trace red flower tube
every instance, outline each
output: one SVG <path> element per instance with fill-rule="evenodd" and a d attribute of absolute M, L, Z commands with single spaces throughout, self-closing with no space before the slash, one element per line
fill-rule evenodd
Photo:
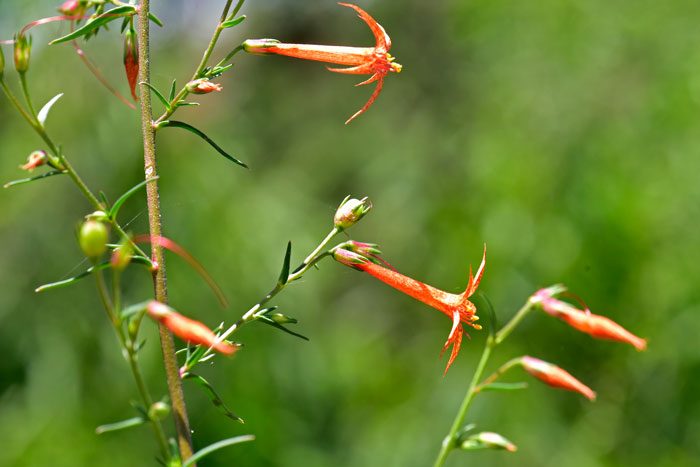
<path fill-rule="evenodd" d="M 157 301 L 150 301 L 147 306 L 147 312 L 151 318 L 163 324 L 175 334 L 182 339 L 191 343 L 198 344 L 209 347 L 216 342 L 217 336 L 210 329 L 200 322 L 188 318 L 176 312 L 166 305 Z M 229 355 L 236 351 L 237 347 L 222 341 L 212 345 L 214 349 L 224 354 Z"/>
<path fill-rule="evenodd" d="M 595 392 L 563 369 L 557 366 L 541 360 L 527 356 L 521 357 L 521 364 L 526 371 L 546 384 L 553 387 L 578 392 L 592 401 L 596 398 Z"/>
<path fill-rule="evenodd" d="M 571 326 L 590 335 L 595 338 L 616 341 L 628 343 L 632 345 L 639 351 L 645 350 L 647 344 L 646 340 L 633 334 L 615 322 L 606 317 L 593 314 L 588 310 L 580 310 L 563 301 L 553 298 L 551 289 L 542 289 L 535 293 L 534 298 L 541 303 L 542 309 L 551 315 L 561 319 L 566 322 Z"/>
<path fill-rule="evenodd" d="M 486 248 L 484 248 L 484 255 L 476 276 L 472 275 L 471 267 L 467 289 L 461 294 L 454 294 L 446 292 L 401 274 L 395 271 L 368 261 L 362 256 L 343 249 L 335 250 L 334 255 L 335 259 L 345 264 L 365 272 L 406 294 L 448 315 L 453 321 L 453 326 L 444 347 L 443 352 L 451 345 L 453 345 L 452 352 L 445 370 L 445 374 L 459 353 L 463 333 L 462 322 L 470 325 L 476 329 L 481 329 L 480 325 L 474 323 L 478 318 L 476 314 L 476 307 L 467 299 L 476 291 L 484 271 Z"/>

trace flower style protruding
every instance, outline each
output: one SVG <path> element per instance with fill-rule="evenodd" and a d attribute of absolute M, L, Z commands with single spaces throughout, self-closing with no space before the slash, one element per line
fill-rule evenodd
<path fill-rule="evenodd" d="M 334 258 L 342 263 L 367 273 L 414 298 L 448 315 L 453 321 L 453 325 L 442 352 L 452 345 L 452 351 L 445 370 L 445 374 L 458 355 L 464 331 L 461 323 L 465 323 L 477 329 L 481 329 L 480 325 L 474 323 L 478 318 L 475 305 L 467 299 L 474 294 L 481 280 L 485 265 L 486 246 L 484 252 L 481 264 L 475 276 L 473 274 L 470 266 L 469 280 L 466 290 L 461 294 L 454 294 L 446 292 L 403 275 L 389 268 L 373 263 L 363 256 L 344 249 L 338 249 L 334 251 Z"/>
<path fill-rule="evenodd" d="M 400 72 L 402 68 L 388 52 L 391 46 L 390 38 L 382 26 L 377 23 L 370 15 L 356 5 L 345 3 L 338 3 L 355 10 L 360 18 L 368 24 L 376 40 L 376 45 L 372 47 L 355 47 L 303 44 L 282 43 L 273 39 L 246 40 L 243 44 L 244 50 L 250 53 L 257 53 L 262 54 L 269 53 L 350 66 L 349 68 L 328 68 L 329 71 L 350 74 L 372 74 L 370 78 L 356 85 L 357 86 L 377 82 L 375 90 L 365 105 L 345 122 L 346 124 L 369 108 L 377 98 L 382 89 L 384 77 L 390 72 Z"/>
<path fill-rule="evenodd" d="M 588 309 L 584 310 L 580 310 L 565 302 L 559 300 L 553 297 L 554 294 L 562 290 L 561 287 L 556 286 L 542 289 L 535 293 L 531 299 L 537 303 L 539 303 L 544 311 L 551 315 L 561 319 L 573 327 L 595 338 L 629 343 L 639 351 L 645 350 L 647 345 L 647 341 L 633 334 L 618 324 L 606 317 L 590 313 Z"/>
<path fill-rule="evenodd" d="M 562 368 L 542 360 L 527 356 L 523 356 L 520 360 L 521 364 L 526 371 L 546 384 L 556 388 L 569 390 L 579 392 L 591 401 L 595 400 L 596 396 L 595 392 Z"/>

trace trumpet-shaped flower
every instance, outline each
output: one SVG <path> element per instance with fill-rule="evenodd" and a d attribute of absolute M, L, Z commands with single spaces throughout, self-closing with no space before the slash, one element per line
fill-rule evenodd
<path fill-rule="evenodd" d="M 166 305 L 157 301 L 150 301 L 147 306 L 147 312 L 151 318 L 163 324 L 176 335 L 184 340 L 194 344 L 200 344 L 209 347 L 213 346 L 214 349 L 224 354 L 229 355 L 236 351 L 238 348 L 226 342 L 217 342 L 217 335 L 202 323 L 188 318 L 176 312 Z"/>
<path fill-rule="evenodd" d="M 559 300 L 553 297 L 553 288 L 544 288 L 535 293 L 533 299 L 541 304 L 543 310 L 551 315 L 561 319 L 573 327 L 590 335 L 595 338 L 629 343 L 639 351 L 645 350 L 647 344 L 646 340 L 633 334 L 615 322 L 606 317 L 593 314 L 588 310 L 580 310 L 565 302 Z"/>
<path fill-rule="evenodd" d="M 370 78 L 356 85 L 358 86 L 377 81 L 375 90 L 365 105 L 345 122 L 346 124 L 369 108 L 377 98 L 382 89 L 384 77 L 391 71 L 399 73 L 402 68 L 388 52 L 391 46 L 390 38 L 382 26 L 377 23 L 370 15 L 356 5 L 345 3 L 338 3 L 355 10 L 360 18 L 368 24 L 376 40 L 376 47 L 355 47 L 284 43 L 271 39 L 248 40 L 243 43 L 244 49 L 251 53 L 271 53 L 305 59 L 350 66 L 350 68 L 328 68 L 329 71 L 350 74 L 372 74 Z"/>
<path fill-rule="evenodd" d="M 466 290 L 461 294 L 454 294 L 446 292 L 401 274 L 393 270 L 371 262 L 362 256 L 347 250 L 339 249 L 334 252 L 334 258 L 342 263 L 365 272 L 406 294 L 448 315 L 453 321 L 453 325 L 447 340 L 443 348 L 443 353 L 451 344 L 453 349 L 445 370 L 445 374 L 458 355 L 464 331 L 461 323 L 465 323 L 477 329 L 481 329 L 480 325 L 474 323 L 478 318 L 475 305 L 467 299 L 473 295 L 479 284 L 484 271 L 486 248 L 484 248 L 484 253 L 481 264 L 475 277 L 470 269 L 468 284 Z"/>

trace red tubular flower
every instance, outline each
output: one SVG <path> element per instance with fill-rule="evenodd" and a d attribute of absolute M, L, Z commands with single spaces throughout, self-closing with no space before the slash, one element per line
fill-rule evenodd
<path fill-rule="evenodd" d="M 541 360 L 527 356 L 521 357 L 521 363 L 524 369 L 532 375 L 552 387 L 579 392 L 590 400 L 595 400 L 596 396 L 595 392 L 587 386 L 582 383 L 565 370 L 557 366 Z"/>
<path fill-rule="evenodd" d="M 216 342 L 217 336 L 208 328 L 200 322 L 188 318 L 176 312 L 166 305 L 157 301 L 150 301 L 147 306 L 147 312 L 151 318 L 163 324 L 175 334 L 182 339 L 191 343 L 198 344 L 209 347 Z M 224 354 L 229 355 L 236 351 L 238 348 L 225 342 L 218 342 L 212 347 L 216 350 Z"/>
<path fill-rule="evenodd" d="M 243 43 L 245 51 L 252 53 L 271 53 L 305 59 L 350 66 L 350 68 L 328 68 L 330 71 L 349 74 L 372 74 L 370 78 L 358 84 L 358 86 L 377 81 L 377 85 L 373 93 L 365 105 L 345 122 L 346 124 L 369 108 L 382 90 L 384 77 L 391 71 L 399 73 L 402 68 L 388 52 L 391 46 L 390 38 L 382 26 L 377 23 L 370 15 L 356 5 L 345 3 L 338 3 L 355 10 L 360 18 L 368 24 L 376 40 L 376 47 L 353 47 L 307 44 L 297 44 L 283 43 L 270 39 L 248 40 Z"/>
<path fill-rule="evenodd" d="M 345 264 L 368 273 L 376 278 L 426 304 L 448 315 L 453 321 L 453 326 L 443 349 L 443 353 L 449 346 L 453 344 L 452 352 L 445 370 L 445 374 L 459 353 L 463 333 L 462 322 L 470 325 L 476 329 L 481 329 L 480 325 L 474 323 L 478 318 L 476 314 L 476 307 L 468 299 L 476 291 L 484 271 L 486 248 L 484 248 L 484 253 L 481 264 L 475 277 L 473 276 L 471 266 L 467 288 L 463 294 L 454 294 L 443 291 L 403 275 L 395 271 L 368 261 L 360 255 L 341 249 L 335 251 L 334 258 Z"/>
<path fill-rule="evenodd" d="M 645 350 L 647 344 L 646 340 L 631 333 L 621 326 L 608 318 L 603 316 L 593 314 L 588 310 L 580 310 L 566 303 L 552 297 L 552 291 L 549 289 L 542 289 L 534 294 L 534 299 L 540 302 L 543 310 L 551 315 L 561 319 L 566 322 L 571 326 L 590 335 L 595 338 L 616 341 L 628 343 L 632 345 L 639 351 Z"/>

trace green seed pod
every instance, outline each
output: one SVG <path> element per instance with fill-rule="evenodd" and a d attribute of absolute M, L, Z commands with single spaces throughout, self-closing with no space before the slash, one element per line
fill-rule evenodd
<path fill-rule="evenodd" d="M 169 415 L 170 411 L 170 406 L 164 402 L 158 401 L 151 405 L 148 411 L 148 415 L 151 420 L 159 420 L 163 419 Z"/>
<path fill-rule="evenodd" d="M 108 233 L 106 225 L 104 223 L 94 220 L 88 220 L 80 226 L 79 239 L 79 245 L 86 256 L 92 259 L 97 258 L 103 254 L 107 247 Z"/>

